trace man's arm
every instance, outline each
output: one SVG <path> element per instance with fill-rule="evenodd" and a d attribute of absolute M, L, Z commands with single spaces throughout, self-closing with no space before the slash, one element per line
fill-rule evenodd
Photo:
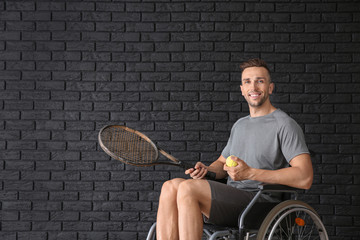
<path fill-rule="evenodd" d="M 223 179 L 228 176 L 227 172 L 223 169 L 225 162 L 226 164 L 226 159 L 221 154 L 220 157 L 215 161 L 208 167 L 208 170 L 216 173 L 216 179 Z"/>
<path fill-rule="evenodd" d="M 292 159 L 290 162 L 291 167 L 281 169 L 277 170 L 267 170 L 252 168 L 247 165 L 242 159 L 236 158 L 235 160 L 239 164 L 235 167 L 228 167 L 224 164 L 224 170 L 228 172 L 229 176 L 235 181 L 246 180 L 254 180 L 274 184 L 280 184 L 303 189 L 308 189 L 311 187 L 313 179 L 313 170 L 310 155 L 308 154 L 300 154 Z"/>

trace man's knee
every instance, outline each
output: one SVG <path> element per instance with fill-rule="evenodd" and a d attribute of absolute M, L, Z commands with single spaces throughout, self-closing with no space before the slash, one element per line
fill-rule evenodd
<path fill-rule="evenodd" d="M 179 202 L 180 201 L 186 199 L 192 199 L 196 198 L 197 195 L 196 192 L 199 186 L 200 181 L 198 180 L 188 179 L 190 180 L 188 180 L 181 182 L 178 188 L 177 198 Z"/>
<path fill-rule="evenodd" d="M 165 182 L 164 183 L 161 190 L 161 197 L 174 197 L 176 198 L 177 193 L 179 186 L 184 180 L 185 179 L 176 178 L 175 179 L 169 180 Z"/>
<path fill-rule="evenodd" d="M 211 201 L 211 191 L 210 186 L 208 182 L 204 180 L 197 180 L 192 179 L 184 181 L 183 180 L 179 186 L 177 193 L 177 201 L 178 205 L 187 204 L 190 202 L 197 202 L 206 211 L 209 207 L 210 209 Z"/>

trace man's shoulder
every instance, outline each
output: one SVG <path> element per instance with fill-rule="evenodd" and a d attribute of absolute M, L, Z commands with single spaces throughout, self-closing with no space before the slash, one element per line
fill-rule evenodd
<path fill-rule="evenodd" d="M 290 118 L 290 117 L 287 113 L 280 109 L 276 109 L 273 113 L 274 113 L 273 116 L 277 118 Z"/>
<path fill-rule="evenodd" d="M 274 113 L 273 115 L 275 119 L 277 119 L 279 121 L 293 121 L 293 118 L 291 117 L 285 112 L 280 109 L 277 109 Z"/>
<path fill-rule="evenodd" d="M 290 116 L 285 112 L 280 109 L 279 109 L 274 112 L 274 115 L 273 115 L 277 122 L 280 127 L 283 126 L 291 126 L 298 125 L 298 123 Z"/>

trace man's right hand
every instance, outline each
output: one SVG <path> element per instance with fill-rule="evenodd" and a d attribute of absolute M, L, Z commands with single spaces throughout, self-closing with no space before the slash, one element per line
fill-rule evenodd
<path fill-rule="evenodd" d="M 208 168 L 207 166 L 200 162 L 197 162 L 194 167 L 194 168 L 187 169 L 185 172 L 185 174 L 189 174 L 191 178 L 196 179 L 201 179 L 205 178 L 206 173 L 208 172 L 207 168 Z"/>

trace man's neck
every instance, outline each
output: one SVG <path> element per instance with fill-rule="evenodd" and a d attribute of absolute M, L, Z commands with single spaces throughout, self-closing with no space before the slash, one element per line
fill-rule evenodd
<path fill-rule="evenodd" d="M 267 115 L 275 111 L 277 109 L 270 103 L 266 103 L 261 106 L 257 107 L 253 107 L 249 106 L 250 116 L 253 117 L 259 117 Z"/>

